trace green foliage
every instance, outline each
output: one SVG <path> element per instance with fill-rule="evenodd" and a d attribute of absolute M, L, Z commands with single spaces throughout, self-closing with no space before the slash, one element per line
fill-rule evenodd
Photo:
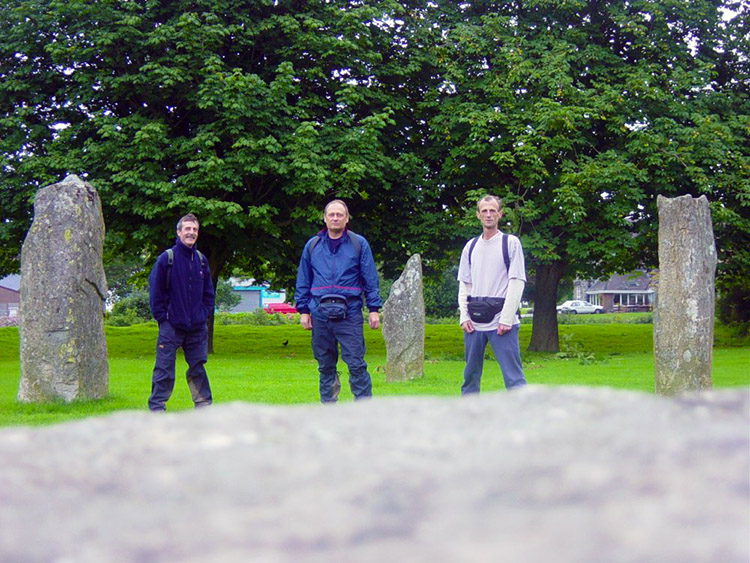
<path fill-rule="evenodd" d="M 273 326 L 295 324 L 299 324 L 299 314 L 281 314 L 277 313 L 269 314 L 260 309 L 253 310 L 255 311 L 244 313 L 232 313 L 220 312 L 215 315 L 215 321 L 216 325 Z"/>
<path fill-rule="evenodd" d="M 594 353 L 586 351 L 580 343 L 575 341 L 573 336 L 571 333 L 567 333 L 563 336 L 560 348 L 562 350 L 556 354 L 559 359 L 576 359 L 580 365 L 588 365 L 599 361 Z"/>
<path fill-rule="evenodd" d="M 30 204 L 35 189 L 58 180 L 69 171 L 88 177 L 102 196 L 110 250 L 142 252 L 147 264 L 174 234 L 174 222 L 184 212 L 193 211 L 202 222 L 200 243 L 216 280 L 225 268 L 235 265 L 281 287 L 290 287 L 302 244 L 318 227 L 323 202 L 335 195 L 348 199 L 355 218 L 351 227 L 365 231 L 381 216 L 409 227 L 387 231 L 375 246 L 376 254 L 404 254 L 399 246 L 408 230 L 418 231 L 410 212 L 431 195 L 416 188 L 423 166 L 403 148 L 405 120 L 414 111 L 406 92 L 418 90 L 418 81 L 406 90 L 399 84 L 421 68 L 398 35 L 415 33 L 412 28 L 382 23 L 410 16 L 405 7 L 391 0 L 368 2 L 251 2 L 239 0 L 191 3 L 53 1 L 21 0 L 0 5 L 0 161 L 4 174 L 0 203 L 6 220 L 0 226 L 3 268 L 17 269 L 16 250 L 28 225 Z"/>
<path fill-rule="evenodd" d="M 221 312 L 227 312 L 237 305 L 242 301 L 242 297 L 237 293 L 232 290 L 232 284 L 226 279 L 219 279 L 219 280 L 215 288 L 215 307 Z"/>
<path fill-rule="evenodd" d="M 736 323 L 740 325 L 750 325 L 750 284 L 746 279 L 733 284 L 727 284 L 724 290 L 719 292 L 717 303 L 717 316 L 724 324 Z"/>
<path fill-rule="evenodd" d="M 454 266 L 443 271 L 437 279 L 425 279 L 424 286 L 424 298 L 426 315 L 432 317 L 457 317 L 458 307 L 458 303 L 457 299 L 458 289 L 457 275 L 458 271 L 458 263 L 456 262 Z"/>
<path fill-rule="evenodd" d="M 558 321 L 559 325 L 588 324 L 652 324 L 653 320 L 653 313 L 616 313 L 594 314 L 583 314 L 579 315 L 571 314 L 562 314 L 558 315 Z"/>
<path fill-rule="evenodd" d="M 107 256 L 140 255 L 147 266 L 173 237 L 175 220 L 187 210 L 197 214 L 202 224 L 200 246 L 209 260 L 214 281 L 234 266 L 277 287 L 291 288 L 303 243 L 319 227 L 322 204 L 336 195 L 350 201 L 352 229 L 366 235 L 386 278 L 393 279 L 411 253 L 422 253 L 428 279 L 440 295 L 430 297 L 430 311 L 448 314 L 440 280 L 467 238 L 478 230 L 472 205 L 477 194 L 492 191 L 505 199 L 505 229 L 522 236 L 535 298 L 537 349 L 556 348 L 555 299 L 560 281 L 656 265 L 656 195 L 707 194 L 711 204 L 719 254 L 719 288 L 729 296 L 750 271 L 750 179 L 747 149 L 749 116 L 747 6 L 739 0 L 657 0 L 648 2 L 379 0 L 364 3 L 349 0 L 256 2 L 232 0 L 158 2 L 65 0 L 0 0 L 0 210 L 0 271 L 18 271 L 18 252 L 30 219 L 34 191 L 71 173 L 83 174 L 100 191 L 107 225 Z"/>
<path fill-rule="evenodd" d="M 141 290 L 135 290 L 126 297 L 119 299 L 114 305 L 110 313 L 106 316 L 105 323 L 111 326 L 128 326 L 147 322 L 152 319 L 149 302 L 149 296 L 148 292 Z"/>
<path fill-rule="evenodd" d="M 536 274 L 535 327 L 545 334 L 556 329 L 553 298 L 560 278 L 594 277 L 656 263 L 656 195 L 707 194 L 716 218 L 715 226 L 721 255 L 720 275 L 729 276 L 750 269 L 747 259 L 750 194 L 747 153 L 748 97 L 741 87 L 748 74 L 746 12 L 737 1 L 722 3 L 740 14 L 725 22 L 720 2 L 685 0 L 665 2 L 564 2 L 541 0 L 529 3 L 443 2 L 445 39 L 436 53 L 444 83 L 435 96 L 439 110 L 430 121 L 432 148 L 443 156 L 439 173 L 445 188 L 466 199 L 467 216 L 472 216 L 471 199 L 488 190 L 504 198 L 509 229 L 521 235 L 529 267 Z M 536 349 L 546 349 L 556 341 L 541 334 Z"/>

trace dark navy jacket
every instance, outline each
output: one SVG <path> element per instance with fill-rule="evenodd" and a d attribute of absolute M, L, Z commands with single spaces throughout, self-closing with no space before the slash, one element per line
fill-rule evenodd
<path fill-rule="evenodd" d="M 185 331 L 192 331 L 204 328 L 208 317 L 214 308 L 214 290 L 207 261 L 204 256 L 205 265 L 201 266 L 201 260 L 195 248 L 189 248 L 178 240 L 173 247 L 174 259 L 172 266 L 168 268 L 168 257 L 165 251 L 159 256 L 149 275 L 150 308 L 154 317 L 159 323 L 167 321 L 175 328 Z M 171 280 L 167 292 L 167 275 L 168 269 Z"/>
<path fill-rule="evenodd" d="M 335 253 L 331 252 L 328 241 L 327 231 L 323 230 L 317 235 L 320 239 L 311 252 L 308 250 L 313 238 L 304 247 L 299 266 L 294 298 L 297 310 L 301 313 L 310 313 L 315 315 L 318 307 L 317 299 L 326 294 L 336 294 L 348 297 L 350 310 L 358 310 L 362 308 L 362 296 L 370 311 L 376 311 L 383 305 L 378 292 L 378 276 L 371 250 L 365 238 L 353 233 L 360 243 L 360 251 L 357 251 L 349 238 L 348 231 L 344 231 L 344 239 L 336 248 Z"/>

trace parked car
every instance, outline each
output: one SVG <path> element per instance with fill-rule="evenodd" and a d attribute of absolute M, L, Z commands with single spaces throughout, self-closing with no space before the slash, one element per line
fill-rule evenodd
<path fill-rule="evenodd" d="M 289 314 L 298 313 L 295 307 L 286 303 L 268 303 L 263 309 L 265 313 L 272 314 L 276 313 L 283 314 Z"/>
<path fill-rule="evenodd" d="M 601 306 L 595 305 L 586 301 L 574 300 L 570 300 L 563 303 L 556 308 L 559 315 L 560 313 L 567 314 L 599 314 L 604 313 L 604 309 Z"/>

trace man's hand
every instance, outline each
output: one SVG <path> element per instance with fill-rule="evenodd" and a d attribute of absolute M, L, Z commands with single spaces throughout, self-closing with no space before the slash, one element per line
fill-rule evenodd
<path fill-rule="evenodd" d="M 369 312 L 368 319 L 368 323 L 370 328 L 373 329 L 377 329 L 380 325 L 380 320 L 379 313 L 377 312 Z"/>
<path fill-rule="evenodd" d="M 312 328 L 312 319 L 310 314 L 302 313 L 300 316 L 300 323 L 302 327 L 306 330 L 311 330 Z"/>
<path fill-rule="evenodd" d="M 510 331 L 512 327 L 507 325 L 502 324 L 498 324 L 498 328 L 497 331 L 498 335 L 502 335 Z"/>
<path fill-rule="evenodd" d="M 462 330 L 467 333 L 471 333 L 475 331 L 473 324 L 471 320 L 468 320 L 461 324 L 461 326 Z"/>

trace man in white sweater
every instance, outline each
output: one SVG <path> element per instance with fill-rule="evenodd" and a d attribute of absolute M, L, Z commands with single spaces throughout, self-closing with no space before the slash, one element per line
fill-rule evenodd
<path fill-rule="evenodd" d="M 464 381 L 460 391 L 462 395 L 479 392 L 483 365 L 484 352 L 488 341 L 500 366 L 506 389 L 526 385 L 520 358 L 518 335 L 520 323 L 517 313 L 526 280 L 524 256 L 520 241 L 517 237 L 499 232 L 498 222 L 502 216 L 501 202 L 496 196 L 486 195 L 477 202 L 477 216 L 483 227 L 482 235 L 467 242 L 462 252 L 458 273 L 459 289 L 458 298 L 461 328 L 464 332 L 465 360 Z"/>

